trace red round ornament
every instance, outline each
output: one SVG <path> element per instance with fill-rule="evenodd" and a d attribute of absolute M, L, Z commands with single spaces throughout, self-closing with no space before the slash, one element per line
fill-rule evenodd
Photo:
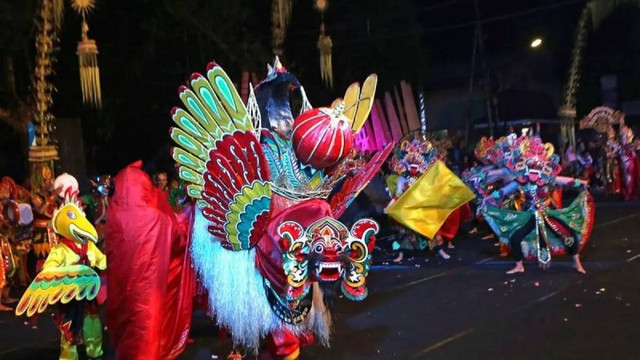
<path fill-rule="evenodd" d="M 353 145 L 353 135 L 349 119 L 343 115 L 340 111 L 328 108 L 314 108 L 298 116 L 294 122 L 292 139 L 295 152 L 302 163 L 310 165 L 317 169 L 323 169 L 334 165 L 341 159 L 349 153 Z"/>

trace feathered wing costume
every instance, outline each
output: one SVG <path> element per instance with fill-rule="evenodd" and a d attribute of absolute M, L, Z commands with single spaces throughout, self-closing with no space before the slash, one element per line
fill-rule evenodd
<path fill-rule="evenodd" d="M 272 356 L 290 359 L 298 358 L 300 345 L 313 341 L 314 335 L 328 347 L 331 328 L 331 317 L 323 299 L 336 287 L 350 300 L 363 300 L 367 294 L 365 285 L 377 223 L 369 219 L 359 220 L 350 230 L 334 219 L 368 182 L 383 162 L 378 159 L 349 186 L 341 190 L 332 206 L 326 199 L 342 174 L 327 175 L 351 150 L 354 135 L 362 126 L 370 111 L 377 77 L 370 76 L 361 88 L 358 84 L 351 85 L 344 98 L 328 108 L 311 108 L 297 79 L 284 68 L 277 59 L 266 78 L 251 95 L 247 109 L 227 75 L 219 65 L 210 63 L 205 74 L 191 75 L 190 88 L 184 86 L 178 91 L 185 108 L 172 109 L 172 117 L 177 126 L 169 133 L 178 146 L 172 150 L 172 156 L 180 164 L 179 175 L 188 185 L 188 195 L 197 200 L 198 208 L 193 226 L 191 253 L 195 267 L 209 293 L 209 302 L 219 324 L 230 330 L 234 343 L 257 352 L 264 337 Z M 292 86 L 303 94 L 303 112 L 294 120 L 288 99 Z"/>
<path fill-rule="evenodd" d="M 67 189 L 63 204 L 56 209 L 51 220 L 54 231 L 60 236 L 58 243 L 52 248 L 40 272 L 23 295 L 16 309 L 16 314 L 21 315 L 25 313 L 29 316 L 45 311 L 48 305 L 57 305 L 55 320 L 61 333 L 61 350 L 60 359 L 69 360 L 78 359 L 77 344 L 84 343 L 87 355 L 93 358 L 102 357 L 102 328 L 95 299 L 100 287 L 100 278 L 92 268 L 103 270 L 107 267 L 106 257 L 95 245 L 98 239 L 97 231 L 86 218 L 77 197 L 77 191 Z"/>

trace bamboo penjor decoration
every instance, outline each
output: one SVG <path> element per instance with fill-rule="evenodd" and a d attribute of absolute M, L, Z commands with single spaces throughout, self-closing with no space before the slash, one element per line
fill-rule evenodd
<path fill-rule="evenodd" d="M 78 42 L 77 51 L 79 62 L 80 79 L 84 103 L 100 108 L 101 106 L 101 95 L 100 76 L 97 58 L 98 50 L 96 42 L 88 37 L 89 26 L 86 21 L 87 14 L 95 7 L 95 0 L 72 0 L 72 7 L 78 14 L 82 16 L 82 33 L 81 41 Z"/>
<path fill-rule="evenodd" d="M 33 85 L 35 101 L 35 110 L 37 137 L 36 144 L 42 146 L 49 145 L 49 135 L 52 129 L 53 114 L 51 114 L 52 94 L 54 87 L 50 80 L 50 76 L 53 71 L 52 66 L 54 62 L 54 53 L 58 39 L 56 32 L 57 26 L 54 25 L 54 5 L 52 1 L 45 0 L 42 3 L 37 21 L 38 32 L 36 36 L 36 58 L 33 79 Z"/>

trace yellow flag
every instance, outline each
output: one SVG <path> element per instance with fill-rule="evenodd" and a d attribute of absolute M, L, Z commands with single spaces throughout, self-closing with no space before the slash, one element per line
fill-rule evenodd
<path fill-rule="evenodd" d="M 436 161 L 398 200 L 387 209 L 387 214 L 400 223 L 426 237 L 433 238 L 451 213 L 464 204 L 472 200 L 475 196 L 471 190 L 441 161 Z"/>

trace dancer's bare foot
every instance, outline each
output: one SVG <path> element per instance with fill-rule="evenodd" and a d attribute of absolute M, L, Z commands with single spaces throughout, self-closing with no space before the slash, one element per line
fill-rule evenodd
<path fill-rule="evenodd" d="M 491 234 L 486 235 L 480 239 L 484 240 L 487 240 L 495 238 L 495 235 L 493 233 L 489 233 Z"/>
<path fill-rule="evenodd" d="M 13 308 L 3 305 L 5 304 L 0 303 L 0 311 L 13 311 Z"/>
<path fill-rule="evenodd" d="M 522 261 L 518 261 L 515 267 L 507 271 L 506 274 L 524 273 L 524 268 L 523 263 Z"/>
<path fill-rule="evenodd" d="M 586 271 L 582 265 L 580 260 L 579 255 L 574 255 L 573 258 L 574 262 L 574 266 L 573 266 L 576 270 L 578 272 L 582 274 L 586 274 Z"/>
<path fill-rule="evenodd" d="M 449 242 L 448 244 L 448 248 L 450 249 L 454 249 L 455 247 L 452 242 Z"/>
<path fill-rule="evenodd" d="M 477 227 L 472 228 L 471 231 L 470 229 L 468 233 L 470 234 L 474 234 L 478 232 L 478 231 Z"/>
<path fill-rule="evenodd" d="M 402 261 L 403 259 L 403 252 L 399 252 L 399 254 L 397 256 L 393 261 L 396 263 L 398 263 Z"/>
<path fill-rule="evenodd" d="M 450 254 L 449 256 L 444 250 L 440 249 L 439 251 L 438 249 L 438 255 L 442 258 L 446 260 L 450 258 Z"/>

